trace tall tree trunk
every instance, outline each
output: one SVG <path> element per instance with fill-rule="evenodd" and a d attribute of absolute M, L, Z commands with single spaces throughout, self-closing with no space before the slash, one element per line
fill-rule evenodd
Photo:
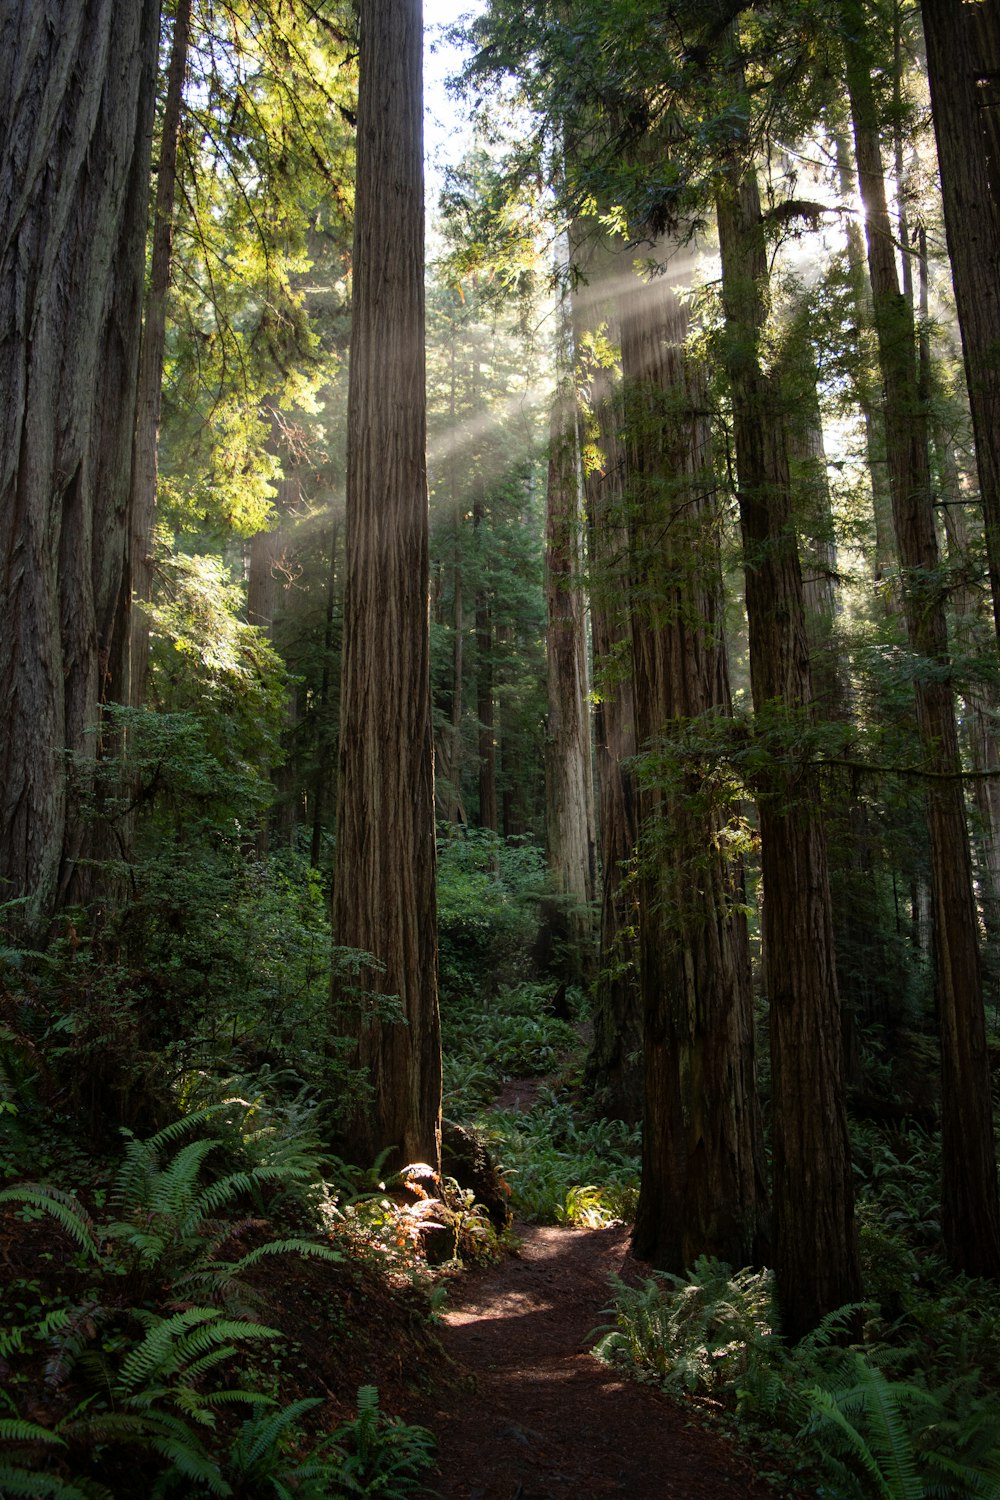
<path fill-rule="evenodd" d="M 320 867 L 330 778 L 329 771 L 329 758 L 337 737 L 336 712 L 332 690 L 332 667 L 338 586 L 337 558 L 340 528 L 335 518 L 330 530 L 326 601 L 324 615 L 323 656 L 319 695 L 316 705 L 316 724 L 315 745 L 316 765 L 311 802 L 312 824 L 310 851 L 310 862 L 314 869 Z"/>
<path fill-rule="evenodd" d="M 845 232 L 847 261 L 858 329 L 863 332 L 862 355 L 852 373 L 864 425 L 867 468 L 871 488 L 874 534 L 874 570 L 876 581 L 881 581 L 892 570 L 895 560 L 890 494 L 887 469 L 884 414 L 880 390 L 873 370 L 874 360 L 867 359 L 865 346 L 871 336 L 872 314 L 870 286 L 867 271 L 863 233 L 853 215 L 849 215 Z M 857 195 L 857 181 L 847 127 L 838 125 L 835 135 L 836 162 L 841 196 L 845 203 L 850 203 Z M 882 596 L 887 599 L 887 613 L 895 613 L 897 606 L 892 596 Z"/>
<path fill-rule="evenodd" d="M 452 540 L 452 620 L 451 687 L 444 706 L 446 717 L 439 735 L 436 750 L 436 793 L 439 816 L 449 822 L 465 824 L 466 818 L 461 788 L 463 752 L 462 727 L 464 712 L 463 674 L 464 670 L 464 620 L 462 543 L 464 500 L 459 488 L 456 453 L 452 452 L 448 461 Z M 458 430 L 455 332 L 452 324 L 449 354 L 449 409 L 450 433 Z"/>
<path fill-rule="evenodd" d="M 191 0 L 177 0 L 173 23 L 170 60 L 167 73 L 156 182 L 150 266 L 141 345 L 136 425 L 133 449 L 129 539 L 132 594 L 139 608 L 132 608 L 133 597 L 126 598 L 129 638 L 126 679 L 121 688 L 122 699 L 137 707 L 144 703 L 148 663 L 149 623 L 141 606 L 151 599 L 153 571 L 152 544 L 158 470 L 158 452 L 167 302 L 170 285 L 179 141 L 191 19 Z"/>
<path fill-rule="evenodd" d="M 280 596 L 279 573 L 283 565 L 287 568 L 288 533 L 287 518 L 301 502 L 302 491 L 300 478 L 294 475 L 279 480 L 275 508 L 276 523 L 270 531 L 257 533 L 251 538 L 248 558 L 246 611 L 248 623 L 261 630 L 273 645 L 275 637 L 275 620 Z M 277 808 L 272 801 L 259 815 L 255 842 L 257 856 L 264 859 L 269 852 L 273 821 L 277 832 L 277 821 L 291 806 L 288 796 L 281 798 L 279 782 L 269 759 L 265 755 L 257 767 L 262 776 L 270 775 L 275 784 Z M 296 720 L 297 710 L 294 685 L 286 701 L 286 733 L 290 733 Z M 279 842 L 288 843 L 287 836 Z"/>
<path fill-rule="evenodd" d="M 363 1161 L 390 1147 L 393 1165 L 420 1159 L 440 1168 L 441 1056 L 436 974 L 435 841 L 429 648 L 424 325 L 424 264 L 421 0 L 361 0 L 354 284 L 349 393 L 346 561 L 336 862 L 333 910 L 334 943 L 374 955 L 379 966 L 333 983 L 334 1021 L 355 1027 L 358 1063 L 366 1073 L 371 1096 L 355 1110 L 347 1132 L 347 1150 Z M 378 997 L 398 997 L 399 1020 L 375 1013 Z M 358 991 L 370 996 L 358 1015 Z"/>
<path fill-rule="evenodd" d="M 922 0 L 923 23 L 948 247 L 961 334 L 975 445 L 995 626 L 1000 636 L 1000 211 L 992 189 L 979 87 L 984 68 L 976 53 L 976 33 L 969 18 L 970 11 L 987 9 L 982 5 L 972 6 L 961 0 Z"/>
<path fill-rule="evenodd" d="M 3 580 L 0 625 L 0 703 L 5 729 L 0 762 L 0 900 L 25 899 L 29 918 L 45 915 L 61 902 L 87 900 L 101 882 L 87 858 L 104 852 L 99 835 L 82 814 L 97 748 L 95 729 L 109 684 L 119 680 L 124 643 L 115 630 L 127 577 L 128 504 L 139 340 L 159 7 L 155 0 L 85 0 L 70 6 L 7 0 L 0 7 L 0 385 L 0 564 Z"/>
<path fill-rule="evenodd" d="M 793 1340 L 812 1327 L 831 1309 L 859 1298 L 861 1292 L 844 1090 L 843 1062 L 825 838 L 814 782 L 804 769 L 775 764 L 757 789 L 764 893 L 763 930 L 765 987 L 769 1002 L 773 1099 L 773 1216 L 774 1254 L 784 1331 Z M 732 394 L 754 709 L 762 722 L 807 713 L 811 700 L 802 585 L 796 542 L 782 404 L 775 383 L 762 366 L 759 343 L 765 320 L 767 261 L 757 181 L 752 166 L 731 166 L 717 200 L 726 332 L 726 361 Z"/>
<path fill-rule="evenodd" d="M 640 774 L 638 889 L 644 1048 L 643 1176 L 632 1244 L 638 1257 L 679 1273 L 705 1253 L 742 1266 L 757 1256 L 766 1201 L 754 1063 L 752 992 L 741 862 L 725 856 L 727 810 L 718 806 L 696 771 L 682 765 L 678 770 Z M 686 315 L 670 284 L 669 267 L 662 276 L 627 295 L 622 320 L 622 356 L 626 417 L 626 499 L 631 558 L 630 599 L 636 735 L 640 751 L 663 753 L 688 724 L 731 711 L 722 615 L 722 581 L 707 400 L 702 373 L 685 357 Z"/>
<path fill-rule="evenodd" d="M 482 578 L 484 567 L 485 502 L 481 477 L 477 476 L 473 512 L 474 533 L 476 538 L 481 579 L 476 594 L 475 621 L 476 647 L 476 682 L 478 733 L 478 749 L 479 827 L 497 832 L 499 825 L 497 794 L 497 751 L 493 678 L 493 624 L 488 590 Z"/>
<path fill-rule="evenodd" d="M 583 536 L 576 421 L 576 404 L 568 349 L 562 350 L 561 371 L 551 410 L 546 509 L 545 581 L 546 585 L 548 714 L 546 741 L 546 828 L 549 872 L 556 899 L 552 918 L 566 943 L 566 972 L 579 981 L 586 977 L 591 967 L 592 909 L 596 886 L 596 851 L 585 602 L 583 580 Z M 571 346 L 568 328 L 563 330 L 565 344 Z"/>
<path fill-rule="evenodd" d="M 930 477 L 926 404 L 919 385 L 913 312 L 900 291 L 886 199 L 863 0 L 849 0 L 845 10 L 845 52 L 861 193 L 865 208 L 869 269 L 884 382 L 889 471 L 907 636 L 918 666 L 914 679 L 918 727 L 929 781 L 927 798 L 935 936 L 934 947 L 942 1052 L 943 1237 L 950 1260 L 970 1274 L 994 1274 L 1000 1271 L 1000 1215 L 976 913 L 948 654 L 947 630 Z"/>
<path fill-rule="evenodd" d="M 588 286 L 573 299 L 579 382 L 586 395 L 586 411 L 581 413 L 592 461 L 584 465 L 584 493 L 588 527 L 591 627 L 595 685 L 594 734 L 600 863 L 600 944 L 592 1007 L 593 1037 L 585 1069 L 585 1085 L 597 1113 L 636 1124 L 642 1117 L 642 1015 L 639 985 L 634 864 L 638 835 L 637 793 L 630 765 L 636 751 L 630 629 L 626 600 L 628 541 L 624 495 L 623 413 L 620 386 L 605 361 L 588 352 L 587 334 L 596 331 L 613 347 L 621 346 L 614 278 L 621 272 L 621 257 L 599 246 L 585 257 Z"/>

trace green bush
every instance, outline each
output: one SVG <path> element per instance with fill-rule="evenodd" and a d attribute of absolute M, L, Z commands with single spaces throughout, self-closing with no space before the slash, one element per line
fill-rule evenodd
<path fill-rule="evenodd" d="M 440 985 L 443 1002 L 460 996 L 488 996 L 524 975 L 537 924 L 537 909 L 545 884 L 544 856 L 538 846 L 518 840 L 505 841 L 492 831 L 441 825 L 438 841 L 438 918 Z"/>

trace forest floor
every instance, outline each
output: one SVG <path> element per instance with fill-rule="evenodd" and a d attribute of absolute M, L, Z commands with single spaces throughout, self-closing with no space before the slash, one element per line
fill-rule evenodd
<path fill-rule="evenodd" d="M 720 1497 L 772 1500 L 778 1492 L 755 1474 L 748 1458 L 723 1436 L 712 1432 L 696 1411 L 621 1376 L 590 1355 L 588 1335 L 599 1325 L 610 1298 L 609 1276 L 640 1280 L 644 1270 L 630 1257 L 628 1228 L 586 1229 L 516 1224 L 519 1252 L 490 1267 L 465 1273 L 452 1286 L 439 1338 L 455 1367 L 455 1384 L 436 1398 L 412 1398 L 403 1407 L 404 1415 L 429 1427 L 437 1435 L 440 1475 L 431 1483 L 443 1500 L 596 1500 L 625 1495 L 634 1500 L 715 1500 Z"/>
<path fill-rule="evenodd" d="M 453 1380 L 430 1396 L 394 1391 L 392 1409 L 428 1427 L 437 1436 L 440 1471 L 431 1488 L 443 1500 L 603 1500 L 614 1495 L 640 1500 L 765 1500 L 796 1493 L 783 1484 L 779 1491 L 755 1473 L 750 1459 L 710 1426 L 698 1411 L 619 1374 L 590 1354 L 595 1329 L 608 1322 L 612 1275 L 638 1285 L 649 1273 L 631 1254 L 629 1227 L 586 1229 L 515 1222 L 516 1251 L 494 1265 L 463 1272 L 451 1282 L 438 1336 L 453 1367 Z M 494 1109 L 528 1109 L 551 1078 L 508 1081 L 494 1101 Z"/>

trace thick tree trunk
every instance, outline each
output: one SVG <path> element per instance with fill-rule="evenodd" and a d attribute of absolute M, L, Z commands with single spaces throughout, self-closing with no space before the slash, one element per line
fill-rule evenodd
<path fill-rule="evenodd" d="M 387 1147 L 395 1166 L 418 1159 L 440 1167 L 441 1064 L 436 975 L 435 844 L 428 607 L 428 511 L 425 462 L 424 267 L 422 124 L 422 8 L 420 0 L 362 0 L 360 8 L 360 72 L 353 306 L 349 393 L 346 563 L 336 864 L 333 911 L 334 942 L 373 955 L 378 964 L 334 983 L 334 1021 L 357 1028 L 357 1063 L 365 1070 L 371 1095 L 355 1110 L 347 1134 L 347 1148 L 355 1159 L 369 1161 Z M 399 1020 L 373 1014 L 379 997 L 398 997 Z"/>
<path fill-rule="evenodd" d="M 130 508 L 130 567 L 133 597 L 125 597 L 130 643 L 120 698 L 136 707 L 144 703 L 148 662 L 149 622 L 141 606 L 151 599 L 153 572 L 152 543 L 158 470 L 158 448 L 167 302 L 170 285 L 178 152 L 191 16 L 191 0 L 178 0 L 174 17 L 161 132 L 152 233 L 150 266 L 141 347 Z"/>
<path fill-rule="evenodd" d="M 704 1253 L 743 1266 L 758 1256 L 766 1201 L 755 1077 L 751 977 L 741 862 L 725 857 L 727 811 L 716 804 L 695 770 L 640 775 L 638 889 L 644 1045 L 644 1099 L 641 1189 L 633 1240 L 636 1255 L 678 1273 Z M 671 738 L 699 719 L 731 711 L 722 615 L 722 581 L 707 399 L 701 372 L 685 357 L 686 315 L 671 287 L 669 266 L 663 276 L 627 294 L 622 319 L 622 359 L 626 417 L 626 500 L 631 558 L 630 601 L 636 735 L 640 751 L 669 750 Z"/>
<path fill-rule="evenodd" d="M 62 901 L 87 899 L 100 884 L 100 872 L 80 860 L 104 852 L 99 838 L 81 816 L 97 746 L 99 706 L 118 675 L 125 643 L 115 633 L 122 590 L 127 588 L 127 530 L 159 6 L 155 0 L 86 0 L 68 7 L 49 0 L 2 0 L 0 7 L 0 387 L 0 558 L 3 580 L 0 625 L 0 704 L 5 730 L 0 763 L 0 899 L 24 898 L 30 916 L 44 915 Z M 77 758 L 74 795 L 66 795 L 71 756 Z"/>
<path fill-rule="evenodd" d="M 943 1237 L 950 1260 L 970 1274 L 1000 1273 L 1000 1216 L 976 913 L 952 689 L 949 678 L 947 630 L 929 463 L 927 412 L 918 377 L 913 313 L 900 291 L 886 199 L 863 0 L 851 0 L 845 13 L 845 49 L 861 194 L 865 206 L 869 269 L 884 382 L 890 486 L 908 640 L 919 668 L 914 677 L 918 727 L 928 776 L 928 815 L 935 936 L 934 948 L 942 1050 Z"/>
<path fill-rule="evenodd" d="M 575 396 L 570 375 L 564 372 L 554 395 L 551 413 L 546 509 L 545 579 L 546 583 L 548 712 L 546 740 L 546 823 L 548 866 L 558 908 L 553 914 L 566 944 L 566 970 L 575 980 L 585 979 L 591 966 L 592 910 L 596 886 L 596 848 L 583 561 L 583 519 L 581 511 Z"/>
<path fill-rule="evenodd" d="M 628 541 L 623 486 L 625 461 L 621 391 L 606 363 L 587 356 L 585 335 L 597 329 L 617 348 L 620 342 L 615 288 L 602 286 L 621 272 L 621 257 L 599 248 L 587 257 L 585 268 L 590 282 L 583 294 L 574 295 L 574 321 L 578 354 L 577 378 L 586 393 L 586 411 L 581 414 L 594 458 L 583 468 L 590 565 L 591 628 L 595 686 L 594 733 L 600 864 L 600 945 L 592 1008 L 593 1038 L 585 1069 L 585 1085 L 597 1113 L 636 1124 L 642 1119 L 642 1016 L 639 986 L 634 862 L 638 836 L 638 808 L 634 778 L 629 764 L 636 753 L 630 631 L 626 599 Z"/>
<path fill-rule="evenodd" d="M 775 763 L 758 786 L 763 892 L 764 983 L 769 1003 L 773 1099 L 773 1215 L 774 1257 L 785 1336 L 797 1339 L 832 1309 L 859 1298 L 861 1291 L 844 1089 L 839 998 L 837 990 L 825 837 L 815 785 L 804 769 Z M 758 343 L 765 319 L 767 260 L 755 171 L 733 167 L 717 200 L 728 369 L 732 394 L 754 707 L 761 725 L 778 715 L 777 728 L 809 710 L 811 693 L 801 577 L 796 543 L 783 410 L 775 384 L 762 367 Z"/>
<path fill-rule="evenodd" d="M 986 9 L 957 0 L 921 0 L 947 240 L 961 334 L 973 429 L 996 631 L 1000 634 L 1000 212 L 991 188 L 979 84 L 984 69 L 976 53 L 976 34 L 968 18 L 969 11 Z"/>

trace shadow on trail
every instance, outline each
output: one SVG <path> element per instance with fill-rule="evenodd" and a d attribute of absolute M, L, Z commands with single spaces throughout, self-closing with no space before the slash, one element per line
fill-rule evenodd
<path fill-rule="evenodd" d="M 705 1430 L 691 1411 L 619 1376 L 588 1353 L 588 1335 L 610 1319 L 601 1315 L 613 1300 L 608 1277 L 618 1273 L 630 1280 L 645 1273 L 628 1256 L 628 1229 L 587 1230 L 520 1225 L 521 1254 L 457 1282 L 445 1312 L 441 1341 L 462 1375 L 462 1388 L 452 1392 L 449 1406 L 410 1413 L 430 1426 L 438 1435 L 441 1476 L 433 1486 L 443 1500 L 587 1500 L 616 1495 L 638 1500 L 709 1500 L 719 1497 L 774 1500 L 774 1492 L 754 1476 L 749 1463 L 724 1440 Z"/>

